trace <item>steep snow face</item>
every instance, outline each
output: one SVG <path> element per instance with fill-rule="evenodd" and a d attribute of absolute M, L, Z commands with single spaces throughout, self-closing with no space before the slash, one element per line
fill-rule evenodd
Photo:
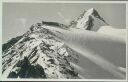
<path fill-rule="evenodd" d="M 75 72 L 74 68 L 70 65 L 69 61 L 77 62 L 78 59 L 77 55 L 74 55 L 72 49 L 68 48 L 64 43 L 59 41 L 59 40 L 52 36 L 49 31 L 43 28 L 44 27 L 47 25 L 41 25 L 41 23 L 37 23 L 37 24 L 31 26 L 30 30 L 23 35 L 17 42 L 10 47 L 5 49 L 3 52 L 3 54 L 2 59 L 3 57 L 2 63 L 3 67 L 2 68 L 3 77 L 8 78 L 47 78 L 55 78 L 53 79 L 62 78 L 68 78 L 72 79 L 79 78 L 79 76 L 77 72 Z"/>
<path fill-rule="evenodd" d="M 107 25 L 109 24 L 99 15 L 99 13 L 93 8 L 92 8 L 88 10 L 83 12 L 76 20 L 72 21 L 70 25 L 68 26 L 77 28 L 81 29 L 92 30 L 97 31 L 98 30 L 100 26 Z"/>

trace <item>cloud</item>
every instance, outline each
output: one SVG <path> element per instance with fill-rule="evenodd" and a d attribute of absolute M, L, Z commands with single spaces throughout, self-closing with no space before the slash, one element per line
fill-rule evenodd
<path fill-rule="evenodd" d="M 60 18 L 62 18 L 65 22 L 66 23 L 68 24 L 70 21 L 70 20 L 64 17 L 61 12 L 57 12 L 57 14 L 58 14 Z"/>
<path fill-rule="evenodd" d="M 25 18 L 19 18 L 17 19 L 23 26 L 24 28 L 26 25 L 27 19 Z"/>

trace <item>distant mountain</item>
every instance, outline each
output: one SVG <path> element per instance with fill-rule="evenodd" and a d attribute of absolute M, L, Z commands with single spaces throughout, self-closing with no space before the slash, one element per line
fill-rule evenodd
<path fill-rule="evenodd" d="M 108 24 L 99 14 L 94 8 L 92 8 L 88 10 L 83 12 L 80 16 L 70 23 L 69 27 L 73 27 L 74 28 L 75 27 L 76 28 L 88 30 L 94 30 L 94 31 L 98 30 L 101 26 L 108 25 Z"/>

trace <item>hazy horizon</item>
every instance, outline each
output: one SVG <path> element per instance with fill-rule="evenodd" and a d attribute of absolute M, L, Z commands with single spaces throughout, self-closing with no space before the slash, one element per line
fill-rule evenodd
<path fill-rule="evenodd" d="M 4 43 L 10 39 L 15 37 L 19 35 L 21 35 L 27 31 L 31 25 L 44 20 L 45 21 L 52 21 L 62 23 L 68 25 L 70 21 L 71 21 L 80 15 L 83 11 L 91 8 L 95 8 L 99 13 L 110 25 L 115 27 L 118 28 L 126 28 L 126 5 L 124 4 L 115 4 L 111 3 L 109 4 L 103 3 L 105 4 L 95 3 L 66 3 L 68 4 L 60 3 L 4 3 L 3 6 L 3 16 L 2 20 L 3 20 L 2 26 L 3 24 L 2 31 L 3 42 L 1 43 Z"/>

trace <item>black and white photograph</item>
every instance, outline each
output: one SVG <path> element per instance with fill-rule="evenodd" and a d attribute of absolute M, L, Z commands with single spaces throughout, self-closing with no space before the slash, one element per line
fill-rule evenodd
<path fill-rule="evenodd" d="M 87 80 L 97 79 L 104 80 L 102 79 L 112 80 L 126 80 L 126 73 L 127 69 L 126 64 L 126 4 L 124 3 L 30 3 L 4 2 L 2 5 L 2 79 L 38 79 L 42 80 L 47 79 L 59 79 L 63 80 L 68 79 L 89 79 Z M 122 81 L 120 82 L 126 82 Z"/>

